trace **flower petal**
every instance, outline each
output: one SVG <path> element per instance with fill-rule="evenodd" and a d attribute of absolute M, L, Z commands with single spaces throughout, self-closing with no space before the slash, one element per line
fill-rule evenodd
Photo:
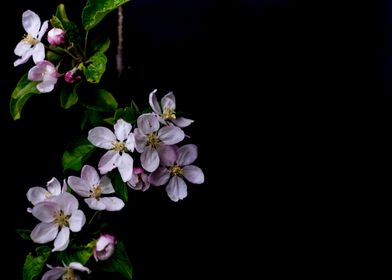
<path fill-rule="evenodd" d="M 41 40 L 48 28 L 48 20 L 47 20 L 45 21 L 44 21 L 39 32 L 39 33 L 37 38 L 40 42 Z"/>
<path fill-rule="evenodd" d="M 110 178 L 107 176 L 103 176 L 101 179 L 99 184 L 101 187 L 102 194 L 107 194 L 114 193 L 115 191 L 112 185 Z"/>
<path fill-rule="evenodd" d="M 159 158 L 157 150 L 149 146 L 148 146 L 143 152 L 140 157 L 141 164 L 144 169 L 149 172 L 153 172 L 154 171 L 158 168 L 159 164 Z"/>
<path fill-rule="evenodd" d="M 77 210 L 75 211 L 74 211 L 69 219 L 69 227 L 71 231 L 75 232 L 79 232 L 85 223 L 86 219 L 85 215 L 81 210 Z"/>
<path fill-rule="evenodd" d="M 98 164 L 98 168 L 101 174 L 105 174 L 112 170 L 118 166 L 120 159 L 120 153 L 114 150 L 109 150 L 102 156 Z"/>
<path fill-rule="evenodd" d="M 161 101 L 161 104 L 164 111 L 165 111 L 166 107 L 167 108 L 174 110 L 175 110 L 176 106 L 176 100 L 174 95 L 173 92 L 170 92 L 164 96 Z"/>
<path fill-rule="evenodd" d="M 174 119 L 171 119 L 171 123 L 172 122 L 177 126 L 181 128 L 186 127 L 193 123 L 194 122 L 193 120 L 182 117 L 178 117 Z"/>
<path fill-rule="evenodd" d="M 170 173 L 168 169 L 164 167 L 159 167 L 159 168 L 149 175 L 149 179 L 148 179 L 151 184 L 155 186 L 160 186 L 165 184 L 169 181 L 170 177 Z"/>
<path fill-rule="evenodd" d="M 130 180 L 133 174 L 133 161 L 132 157 L 128 154 L 127 153 L 123 153 L 120 157 L 120 160 L 117 167 L 118 167 L 119 172 L 124 183 Z"/>
<path fill-rule="evenodd" d="M 188 165 L 190 166 L 186 166 L 182 168 L 183 173 L 182 173 L 185 178 L 190 182 L 196 184 L 202 184 L 204 181 L 204 174 L 200 168 L 196 166 L 192 165 Z"/>
<path fill-rule="evenodd" d="M 102 234 L 98 239 L 96 245 L 96 250 L 99 251 L 100 251 L 104 250 L 106 246 L 110 244 L 114 244 L 115 243 L 115 239 L 114 236 L 107 234 Z"/>
<path fill-rule="evenodd" d="M 55 83 L 54 83 L 51 81 L 46 81 L 42 82 L 37 85 L 37 90 L 38 88 L 39 92 L 44 93 L 50 92 L 54 89 Z"/>
<path fill-rule="evenodd" d="M 166 188 L 167 193 L 169 197 L 172 201 L 176 202 L 179 200 L 181 200 L 187 196 L 187 186 L 183 179 L 177 176 L 173 176 L 175 177 L 172 177 L 168 184 Z"/>
<path fill-rule="evenodd" d="M 45 68 L 38 65 L 37 65 L 33 67 L 28 71 L 28 79 L 31 81 L 42 81 L 42 77 L 44 76 L 45 72 Z"/>
<path fill-rule="evenodd" d="M 128 138 L 129 133 L 131 132 L 132 126 L 131 124 L 127 122 L 122 119 L 118 119 L 114 126 L 114 128 L 115 134 L 118 140 L 123 141 Z"/>
<path fill-rule="evenodd" d="M 115 197 L 104 197 L 102 198 L 101 199 L 102 203 L 105 204 L 106 208 L 105 210 L 110 211 L 118 211 L 122 209 L 125 205 L 123 201 L 119 198 Z"/>
<path fill-rule="evenodd" d="M 60 278 L 66 271 L 66 268 L 62 267 L 55 267 L 50 270 L 44 273 L 41 280 L 56 280 Z"/>
<path fill-rule="evenodd" d="M 85 199 L 86 204 L 88 205 L 90 209 L 97 210 L 102 211 L 100 210 L 105 210 L 106 206 L 103 202 L 102 204 L 101 198 L 100 200 L 98 200 L 95 198 L 89 198 Z"/>
<path fill-rule="evenodd" d="M 184 139 L 185 135 L 183 131 L 183 130 L 178 127 L 172 126 L 165 126 L 161 128 L 158 133 L 158 137 L 162 142 L 163 144 L 168 145 L 173 145 L 178 143 Z"/>
<path fill-rule="evenodd" d="M 68 183 L 72 190 L 73 190 L 79 195 L 82 197 L 89 197 L 90 195 L 91 186 L 84 180 L 81 178 L 75 176 L 71 176 L 69 177 L 68 178 Z"/>
<path fill-rule="evenodd" d="M 22 56 L 28 51 L 31 49 L 31 45 L 23 41 L 20 41 L 15 48 L 14 53 L 16 54 L 14 55 Z"/>
<path fill-rule="evenodd" d="M 51 241 L 55 239 L 58 233 L 58 225 L 53 223 L 46 223 L 42 222 L 37 225 L 36 226 L 31 233 L 30 238 L 36 243 L 43 244 Z"/>
<path fill-rule="evenodd" d="M 45 58 L 45 48 L 43 44 L 41 43 L 37 43 L 33 48 L 33 53 L 32 51 L 33 59 L 34 63 L 37 63 L 44 60 Z"/>
<path fill-rule="evenodd" d="M 61 210 L 60 205 L 52 201 L 46 201 L 48 200 L 41 202 L 34 206 L 32 210 L 32 215 L 38 219 L 42 222 L 48 223 L 54 221 L 54 215 L 60 211 Z"/>
<path fill-rule="evenodd" d="M 84 266 L 80 263 L 76 262 L 71 262 L 69 265 L 69 267 L 75 270 L 77 270 L 83 272 L 87 272 L 89 274 L 91 273 L 90 269 Z"/>
<path fill-rule="evenodd" d="M 66 192 L 52 198 L 52 201 L 56 202 L 67 216 L 71 214 L 76 210 L 78 209 L 79 205 L 79 203 L 75 196 L 67 192 Z"/>
<path fill-rule="evenodd" d="M 52 250 L 52 252 L 58 251 L 62 251 L 66 249 L 69 243 L 69 241 L 70 231 L 68 227 L 62 227 L 56 238 L 54 242 L 54 247 Z"/>
<path fill-rule="evenodd" d="M 159 146 L 157 150 L 159 155 L 160 163 L 162 165 L 168 167 L 174 164 L 177 160 L 178 155 L 177 153 L 178 147 L 173 145 L 162 145 L 164 146 Z"/>
<path fill-rule="evenodd" d="M 33 48 L 30 48 L 27 52 L 23 54 L 23 56 L 15 61 L 14 64 L 15 67 L 21 64 L 22 64 L 26 63 L 31 56 L 33 52 Z"/>
<path fill-rule="evenodd" d="M 155 93 L 157 92 L 157 89 L 156 89 L 152 91 L 149 96 L 149 103 L 151 107 L 156 114 L 161 115 L 162 112 Z"/>
<path fill-rule="evenodd" d="M 89 165 L 84 165 L 81 172 L 81 178 L 86 181 L 87 185 L 91 188 L 91 187 L 99 185 L 100 181 L 100 178 L 98 173 L 95 168 Z"/>
<path fill-rule="evenodd" d="M 134 131 L 135 142 L 136 150 L 140 153 L 142 153 L 147 144 L 147 136 L 140 130 L 142 129 L 136 128 Z"/>
<path fill-rule="evenodd" d="M 40 18 L 37 14 L 30 10 L 26 10 L 22 15 L 22 24 L 26 32 L 36 38 L 39 33 L 40 25 L 41 27 L 41 22 Z"/>
<path fill-rule="evenodd" d="M 176 161 L 178 165 L 183 166 L 188 165 L 194 162 L 196 159 L 198 155 L 198 149 L 196 145 L 190 144 L 188 144 L 183 146 L 178 149 L 178 156 L 177 161 Z"/>
<path fill-rule="evenodd" d="M 53 177 L 50 181 L 47 182 L 47 188 L 49 192 L 53 195 L 57 195 L 61 194 L 61 190 L 62 188 L 60 183 L 57 178 Z"/>
<path fill-rule="evenodd" d="M 130 151 L 133 152 L 135 148 L 135 137 L 133 133 L 130 133 L 128 136 L 128 137 L 125 143 L 126 148 Z"/>
<path fill-rule="evenodd" d="M 155 114 L 149 113 L 147 114 L 143 114 L 138 117 L 137 122 L 137 126 L 141 131 L 144 134 L 150 134 L 158 130 L 160 126 L 158 118 Z"/>
<path fill-rule="evenodd" d="M 105 127 L 96 127 L 92 129 L 91 129 L 88 134 L 88 140 L 94 145 L 101 148 L 106 149 L 108 150 L 113 148 L 113 141 L 116 141 L 116 137 L 114 133 L 109 129 Z"/>
<path fill-rule="evenodd" d="M 27 193 L 27 199 L 34 205 L 47 199 L 46 195 L 48 191 L 41 187 L 33 187 L 29 189 Z"/>

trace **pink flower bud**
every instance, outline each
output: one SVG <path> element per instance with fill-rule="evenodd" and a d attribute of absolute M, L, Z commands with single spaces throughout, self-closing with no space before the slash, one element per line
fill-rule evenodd
<path fill-rule="evenodd" d="M 57 28 L 52 28 L 48 33 L 48 34 L 47 38 L 49 43 L 54 46 L 57 46 L 63 44 L 65 41 L 65 32 L 63 29 Z"/>
<path fill-rule="evenodd" d="M 116 240 L 114 236 L 107 234 L 102 234 L 98 239 L 96 245 L 96 246 L 93 252 L 94 257 L 96 261 L 101 260 L 106 260 L 110 258 L 113 254 L 115 250 L 115 248 Z"/>
<path fill-rule="evenodd" d="M 73 69 L 71 70 L 66 72 L 64 78 L 64 80 L 68 83 L 72 83 L 70 84 L 77 82 L 81 80 L 81 77 L 79 75 L 75 75 L 77 70 Z"/>

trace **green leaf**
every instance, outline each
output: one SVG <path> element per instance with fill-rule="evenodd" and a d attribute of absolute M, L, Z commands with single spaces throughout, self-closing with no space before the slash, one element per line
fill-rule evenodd
<path fill-rule="evenodd" d="M 16 120 L 20 118 L 21 114 L 21 112 L 25 104 L 30 97 L 35 94 L 40 94 L 40 93 L 36 87 L 37 83 L 39 82 L 35 82 L 29 81 L 27 77 L 28 77 L 27 72 L 26 74 L 22 76 L 22 77 L 17 84 L 11 96 L 10 105 L 10 112 L 13 119 Z"/>
<path fill-rule="evenodd" d="M 96 52 L 88 61 L 88 65 L 83 68 L 83 71 L 87 81 L 91 83 L 99 83 L 101 78 L 104 73 L 106 69 L 107 58 L 103 53 L 99 52 Z"/>
<path fill-rule="evenodd" d="M 65 109 L 69 109 L 72 106 L 77 103 L 78 99 L 78 95 L 76 91 L 79 86 L 80 86 L 81 82 L 75 84 L 72 91 L 70 93 L 64 88 L 63 87 L 60 93 L 60 99 L 61 107 Z"/>
<path fill-rule="evenodd" d="M 116 248 L 114 253 L 108 260 L 104 261 L 101 262 L 102 266 L 101 267 L 102 270 L 108 272 L 117 272 L 127 279 L 131 280 L 132 278 L 132 271 L 133 273 L 132 265 L 127 254 L 126 249 L 123 243 L 119 241 L 116 245 Z"/>
<path fill-rule="evenodd" d="M 47 246 L 41 246 L 36 248 L 36 252 L 37 256 L 33 257 L 31 253 L 26 256 L 25 262 L 23 268 L 23 280 L 31 280 L 36 279 L 36 275 L 37 277 L 41 272 L 45 264 L 51 253 L 51 248 Z"/>
<path fill-rule="evenodd" d="M 132 101 L 130 106 L 124 108 L 120 108 L 116 110 L 114 118 L 117 120 L 121 118 L 128 122 L 132 124 L 136 123 L 136 121 L 140 114 L 140 111 L 138 107 L 134 101 Z"/>
<path fill-rule="evenodd" d="M 90 30 L 96 26 L 107 14 L 125 3 L 131 0 L 88 0 L 86 5 L 83 10 L 82 15 L 82 22 L 84 27 L 86 31 Z"/>
<path fill-rule="evenodd" d="M 62 159 L 63 171 L 70 169 L 76 171 L 80 171 L 82 166 L 86 161 L 95 149 L 95 146 L 88 141 L 87 139 L 83 138 L 79 139 L 78 139 L 70 145 L 64 153 Z"/>
<path fill-rule="evenodd" d="M 118 106 L 118 104 L 116 100 L 112 94 L 108 91 L 103 89 L 100 89 L 94 92 L 92 98 L 95 100 L 90 104 L 83 104 L 85 107 L 91 110 L 99 111 L 104 112 L 111 112 L 115 111 Z"/>
<path fill-rule="evenodd" d="M 78 262 L 84 265 L 89 260 L 93 253 L 94 248 L 96 244 L 96 240 L 94 240 L 85 245 L 80 246 L 80 245 L 73 244 L 65 251 L 59 252 L 58 255 L 59 260 L 60 260 L 68 265 L 69 263 L 74 262 Z"/>
<path fill-rule="evenodd" d="M 128 187 L 126 183 L 122 180 L 121 176 L 118 171 L 114 171 L 108 174 L 109 177 L 117 195 L 125 202 L 129 201 L 128 200 Z"/>
<path fill-rule="evenodd" d="M 80 35 L 79 30 L 76 24 L 68 19 L 68 17 L 66 13 L 64 4 L 59 4 L 56 11 L 56 15 L 52 18 L 51 23 L 52 23 L 52 19 L 54 22 L 58 26 L 60 21 L 63 30 L 64 29 L 66 32 L 66 34 L 68 41 L 72 42 L 78 45 L 81 43 L 81 39 Z M 53 20 L 56 16 L 57 19 Z"/>
<path fill-rule="evenodd" d="M 61 21 L 57 16 L 53 15 L 50 21 L 51 25 L 56 28 L 64 29 L 64 27 Z M 58 7 L 57 9 L 59 9 Z"/>
<path fill-rule="evenodd" d="M 103 40 L 102 38 L 94 40 L 91 44 L 92 46 L 92 52 L 94 53 L 98 52 L 103 53 L 107 51 L 109 49 L 111 42 L 109 37 L 105 37 Z"/>
<path fill-rule="evenodd" d="M 31 230 L 25 229 L 16 229 L 16 233 L 23 239 L 26 240 L 31 240 L 30 236 L 31 232 Z"/>

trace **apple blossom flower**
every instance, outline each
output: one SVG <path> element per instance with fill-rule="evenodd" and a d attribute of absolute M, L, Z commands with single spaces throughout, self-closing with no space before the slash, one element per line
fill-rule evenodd
<path fill-rule="evenodd" d="M 51 266 L 52 265 L 47 265 L 50 269 L 49 271 L 45 272 L 41 280 L 56 280 L 61 278 L 64 280 L 80 280 L 80 276 L 76 274 L 75 275 L 75 270 L 83 272 L 87 272 L 89 274 L 91 273 L 90 269 L 82 265 L 81 263 L 77 262 L 71 262 L 68 266 L 64 265 L 64 267 L 59 266 L 55 267 Z"/>
<path fill-rule="evenodd" d="M 65 41 L 65 32 L 63 29 L 59 28 L 53 28 L 48 32 L 47 39 L 48 41 L 51 45 L 56 46 L 63 44 Z"/>
<path fill-rule="evenodd" d="M 59 76 L 60 76 L 55 67 L 51 62 L 44 60 L 42 60 L 29 70 L 28 75 L 28 79 L 32 81 L 40 81 L 42 82 L 37 84 L 37 89 L 42 93 L 44 93 L 49 92 L 53 90 Z"/>
<path fill-rule="evenodd" d="M 78 209 L 78 200 L 71 194 L 66 192 L 47 200 L 36 204 L 32 210 L 32 215 L 41 221 L 32 231 L 30 237 L 36 243 L 43 244 L 54 240 L 54 247 L 52 251 L 62 251 L 67 248 L 69 241 L 70 231 L 75 232 L 79 232 L 85 223 L 86 218 L 83 212 Z"/>
<path fill-rule="evenodd" d="M 131 188 L 135 190 L 142 190 L 143 192 L 150 188 L 150 184 L 148 180 L 148 176 L 143 168 L 139 167 L 135 167 L 133 170 L 133 175 L 131 179 L 127 182 L 127 185 Z"/>
<path fill-rule="evenodd" d="M 47 20 L 43 22 L 41 27 L 41 21 L 39 16 L 31 10 L 26 10 L 22 15 L 22 24 L 24 28 L 27 33 L 21 41 L 17 45 L 14 51 L 15 55 L 21 57 L 14 62 L 14 66 L 17 66 L 26 62 L 32 56 L 35 63 L 44 60 L 45 56 L 45 48 L 41 40 L 43 36 L 48 28 L 48 22 Z"/>
<path fill-rule="evenodd" d="M 108 150 L 101 158 L 98 164 L 98 168 L 101 174 L 105 174 L 117 167 L 123 181 L 124 182 L 128 181 L 132 178 L 133 162 L 133 158 L 127 152 L 133 152 L 135 147 L 135 141 L 134 134 L 131 133 L 132 125 L 122 119 L 119 119 L 114 126 L 114 133 L 109 129 L 105 127 L 96 127 L 90 130 L 88 134 L 88 140 L 95 146 Z"/>
<path fill-rule="evenodd" d="M 109 194 L 115 192 L 110 180 L 106 175 L 100 178 L 98 172 L 92 166 L 84 165 L 81 172 L 81 177 L 71 176 L 68 179 L 68 183 L 72 189 L 78 194 L 83 197 L 88 197 L 84 200 L 91 209 L 98 210 L 117 211 L 121 210 L 125 206 L 124 202 L 120 199 L 116 197 L 102 197 L 102 194 Z"/>
<path fill-rule="evenodd" d="M 149 172 L 153 172 L 158 168 L 159 164 L 159 160 L 158 149 L 162 146 L 167 145 L 171 145 L 176 144 L 183 140 L 185 136 L 184 132 L 178 127 L 170 125 L 160 128 L 158 117 L 155 114 L 150 113 L 146 114 L 143 114 L 137 118 L 137 127 L 134 132 L 135 136 L 136 146 L 136 150 L 141 154 L 140 158 L 142 167 Z"/>
<path fill-rule="evenodd" d="M 155 94 L 157 90 L 155 90 L 150 93 L 149 98 L 149 103 L 154 112 L 159 116 L 159 121 L 167 125 L 166 121 L 169 121 L 179 127 L 186 127 L 190 125 L 194 121 L 183 117 L 176 117 L 175 108 L 176 110 L 176 100 L 173 92 L 170 92 L 163 97 L 159 103 Z"/>
<path fill-rule="evenodd" d="M 116 240 L 114 236 L 107 234 L 102 234 L 98 239 L 96 243 L 96 245 L 93 252 L 94 257 L 96 261 L 101 260 L 101 261 L 109 259 L 113 254 L 115 250 L 115 248 Z"/>
<path fill-rule="evenodd" d="M 150 175 L 149 178 L 150 183 L 155 186 L 160 186 L 169 182 L 166 188 L 167 193 L 170 199 L 176 202 L 186 197 L 187 195 L 187 186 L 183 178 L 194 184 L 202 184 L 204 181 L 204 175 L 201 169 L 194 165 L 190 165 L 197 159 L 197 146 L 190 143 L 179 148 L 176 146 L 165 146 L 160 149 L 159 153 L 162 166 Z"/>

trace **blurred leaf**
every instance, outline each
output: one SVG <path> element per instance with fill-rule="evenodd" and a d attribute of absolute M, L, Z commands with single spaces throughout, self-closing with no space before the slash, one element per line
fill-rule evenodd
<path fill-rule="evenodd" d="M 68 265 L 69 263 L 74 262 L 78 262 L 84 265 L 85 265 L 92 255 L 96 242 L 96 240 L 94 240 L 85 245 L 81 245 L 71 244 L 67 250 L 65 251 L 59 252 L 58 255 L 59 260 L 63 262 Z"/>
<path fill-rule="evenodd" d="M 81 44 L 81 39 L 78 27 L 75 23 L 69 20 L 66 13 L 64 4 L 59 4 L 56 11 L 56 15 L 57 19 L 54 20 L 56 25 L 60 24 L 57 22 L 61 22 L 63 28 L 66 32 L 66 36 L 69 42 L 73 42 L 74 44 L 79 45 Z"/>
<path fill-rule="evenodd" d="M 53 15 L 50 21 L 51 25 L 55 28 L 59 28 L 64 30 L 64 27 L 61 21 L 57 16 Z"/>
<path fill-rule="evenodd" d="M 115 251 L 113 255 L 107 260 L 106 261 L 102 261 L 102 265 L 101 268 L 103 271 L 110 272 L 117 272 L 127 279 L 131 280 L 132 278 L 132 271 L 133 273 L 132 265 L 127 254 L 126 249 L 123 243 L 119 241 L 120 242 L 117 242 Z"/>
<path fill-rule="evenodd" d="M 106 52 L 109 49 L 111 42 L 109 37 L 104 37 L 106 38 L 95 39 L 97 40 L 92 41 L 91 46 L 92 44 L 92 49 L 93 53 L 99 52 L 102 53 Z"/>
<path fill-rule="evenodd" d="M 29 98 L 34 94 L 40 94 L 40 93 L 36 87 L 36 85 L 40 82 L 35 82 L 29 81 L 27 77 L 28 77 L 27 73 L 23 75 L 17 84 L 11 96 L 10 105 L 10 112 L 13 119 L 16 120 L 20 118 L 22 109 Z"/>
<path fill-rule="evenodd" d="M 96 52 L 88 61 L 88 65 L 83 68 L 83 71 L 87 81 L 91 83 L 99 83 L 101 78 L 104 73 L 106 69 L 107 58 L 103 53 L 99 52 Z"/>
<path fill-rule="evenodd" d="M 117 195 L 125 202 L 129 201 L 128 200 L 128 187 L 126 183 L 122 180 L 121 176 L 117 170 L 110 172 L 109 175 L 108 175 L 115 190 Z"/>
<path fill-rule="evenodd" d="M 41 272 L 45 264 L 51 253 L 51 248 L 47 246 L 41 246 L 36 248 L 36 251 L 37 257 L 33 257 L 31 253 L 29 253 L 26 257 L 25 262 L 23 268 L 23 280 L 31 280 L 36 279 L 36 275 L 37 277 Z"/>
<path fill-rule="evenodd" d="M 113 112 L 118 106 L 118 104 L 116 100 L 112 94 L 108 91 L 103 89 L 98 90 L 91 95 L 93 95 L 93 99 L 92 104 L 83 104 L 85 107 L 91 110 L 106 112 Z"/>
<path fill-rule="evenodd" d="M 121 118 L 128 122 L 132 124 L 136 123 L 136 121 L 140 114 L 140 110 L 139 109 L 134 101 L 132 101 L 130 106 L 124 108 L 120 108 L 116 110 L 114 118 L 117 120 Z"/>
<path fill-rule="evenodd" d="M 95 146 L 88 141 L 87 139 L 83 138 L 81 138 L 72 143 L 71 144 L 64 153 L 62 159 L 63 171 L 70 169 L 76 171 L 80 171 L 82 166 L 86 161 L 95 149 Z"/>
<path fill-rule="evenodd" d="M 78 95 L 76 91 L 79 86 L 80 86 L 81 82 L 79 82 L 73 86 L 73 90 L 70 92 L 67 91 L 66 88 L 62 88 L 61 92 L 60 93 L 60 99 L 61 107 L 65 109 L 69 109 L 72 106 L 77 103 L 78 99 Z"/>
<path fill-rule="evenodd" d="M 31 230 L 25 229 L 16 229 L 16 232 L 22 239 L 27 240 L 31 240 L 30 233 L 31 235 Z"/>
<path fill-rule="evenodd" d="M 96 26 L 107 14 L 125 3 L 131 0 L 87 0 L 87 3 L 83 10 L 82 15 L 82 22 L 84 27 L 86 31 L 90 30 Z"/>

